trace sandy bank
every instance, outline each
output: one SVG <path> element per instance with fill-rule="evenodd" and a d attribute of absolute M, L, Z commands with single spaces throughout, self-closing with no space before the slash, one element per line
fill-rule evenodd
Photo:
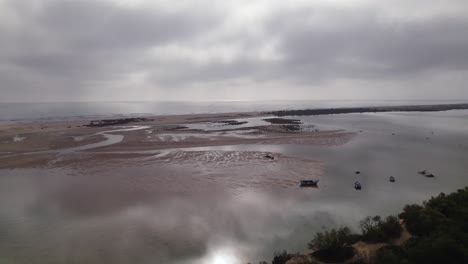
<path fill-rule="evenodd" d="M 0 168 L 24 168 L 39 167 L 84 166 L 105 165 L 130 160 L 136 162 L 133 158 L 142 159 L 149 156 L 164 153 L 168 158 L 173 153 L 201 147 L 266 144 L 270 145 L 291 144 L 326 146 L 334 146 L 344 144 L 351 140 L 354 134 L 344 131 L 319 131 L 306 126 L 303 130 L 299 121 L 292 124 L 281 122 L 262 122 L 263 114 L 259 113 L 231 113 L 229 114 L 218 114 L 159 116 L 143 119 L 104 122 L 94 121 L 92 126 L 88 126 L 90 121 L 57 122 L 20 124 L 4 126 L 0 126 Z M 264 160 L 251 153 L 247 152 L 242 154 L 237 154 L 240 158 L 206 164 L 206 166 L 215 166 L 214 171 L 218 170 L 216 166 L 227 162 L 235 165 L 230 170 L 239 171 L 238 164 L 245 163 L 241 166 L 248 167 L 260 160 Z M 171 164 L 179 164 L 197 162 L 199 156 L 190 151 L 183 159 L 171 159 Z M 300 175 L 308 175 L 299 168 L 314 169 L 303 164 L 296 164 L 288 170 L 301 171 Z M 287 174 L 287 166 L 284 163 L 274 161 L 282 166 L 274 169 Z M 158 158 L 151 162 L 162 165 Z M 250 171 L 245 171 L 246 176 L 256 168 L 250 168 Z M 124 122 L 126 125 L 113 125 Z M 292 164 L 287 158 L 281 161 L 288 160 L 287 164 Z M 250 121 L 232 121 L 238 119 Z M 21 141 L 13 140 L 20 137 Z M 254 118 L 256 122 L 249 123 Z"/>
<path fill-rule="evenodd" d="M 90 121 L 59 122 L 20 124 L 4 126 L 0 126 L 0 153 L 23 153 L 52 150 L 58 150 L 83 146 L 99 142 L 105 139 L 105 134 L 114 135 L 124 135 L 123 140 L 101 148 L 93 148 L 86 151 L 140 151 L 198 147 L 249 144 L 300 144 L 323 145 L 342 145 L 351 139 L 352 134 L 341 131 L 296 131 L 298 126 L 294 124 L 293 131 L 289 125 L 270 124 L 261 126 L 249 127 L 243 127 L 229 126 L 233 122 L 224 123 L 228 120 L 243 118 L 262 118 L 262 113 L 232 113 L 225 114 L 184 115 L 174 116 L 159 116 L 146 119 L 142 121 L 126 124 L 129 126 L 94 126 L 90 127 L 86 126 Z M 222 123 L 217 131 L 206 131 L 198 129 L 188 129 L 184 126 L 196 123 Z M 138 126 L 142 128 L 134 131 L 120 131 L 123 127 Z M 22 141 L 15 141 L 14 138 L 22 138 Z"/>

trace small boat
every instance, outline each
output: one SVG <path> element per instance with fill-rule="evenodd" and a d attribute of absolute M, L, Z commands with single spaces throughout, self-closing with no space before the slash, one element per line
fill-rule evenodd
<path fill-rule="evenodd" d="M 395 182 L 395 178 L 392 176 L 390 176 L 389 179 L 390 182 Z"/>
<path fill-rule="evenodd" d="M 320 180 L 301 180 L 300 182 L 300 186 L 303 187 L 317 187 L 317 185 L 319 181 Z"/>
<path fill-rule="evenodd" d="M 428 178 L 434 178 L 435 176 L 434 174 L 430 173 L 426 170 L 422 170 L 424 171 L 419 171 L 418 173 Z"/>
<path fill-rule="evenodd" d="M 362 186 L 361 186 L 360 182 L 356 181 L 354 185 L 354 188 L 357 190 L 361 190 Z"/>

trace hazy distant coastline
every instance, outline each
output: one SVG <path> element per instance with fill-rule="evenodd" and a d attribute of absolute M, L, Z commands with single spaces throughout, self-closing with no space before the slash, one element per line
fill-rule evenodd
<path fill-rule="evenodd" d="M 134 117 L 165 116 L 197 114 L 245 113 L 259 112 L 264 113 L 276 111 L 285 111 L 307 109 L 329 109 L 391 107 L 430 105 L 468 105 L 468 101 L 464 100 L 457 100 L 443 101 L 439 100 L 427 101 L 410 101 L 406 100 L 392 101 L 366 100 L 317 100 L 289 101 L 222 101 L 188 102 L 179 101 L 169 102 L 95 102 L 45 103 L 0 103 L 0 125 L 5 125 L 19 123 L 42 122 L 87 120 L 104 119 L 112 119 Z"/>
<path fill-rule="evenodd" d="M 433 112 L 453 110 L 464 110 L 468 109 L 468 104 L 440 104 L 436 105 L 415 105 L 393 106 L 360 107 L 340 108 L 311 109 L 295 110 L 285 110 L 269 112 L 269 114 L 280 116 L 296 116 L 319 115 L 337 114 L 358 113 L 367 113 L 390 112 Z"/>

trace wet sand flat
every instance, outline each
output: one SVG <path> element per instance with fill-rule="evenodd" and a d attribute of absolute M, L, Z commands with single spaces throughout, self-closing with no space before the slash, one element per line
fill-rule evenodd
<path fill-rule="evenodd" d="M 104 131 L 109 130 L 109 127 L 86 127 L 90 124 L 90 120 L 75 120 L 73 121 L 60 121 L 24 123 L 8 125 L 0 125 L 0 154 L 12 152 L 19 153 L 51 149 L 59 149 L 74 146 L 83 145 L 87 143 L 100 141 L 96 137 L 92 138 L 94 134 Z M 167 128 L 169 130 L 179 124 L 198 122 L 209 122 L 233 118 L 238 118 L 255 116 L 259 116 L 259 113 L 250 113 L 246 114 L 240 113 L 234 113 L 232 114 L 213 114 L 191 115 L 157 116 L 150 119 L 152 121 L 138 123 L 138 125 L 151 125 L 163 130 Z M 15 137 L 25 138 L 20 142 L 15 142 Z"/>
<path fill-rule="evenodd" d="M 238 122 L 229 121 L 236 119 L 242 119 L 249 120 L 256 117 L 258 124 L 264 116 L 260 113 L 233 113 L 229 114 L 185 115 L 181 116 L 160 116 L 142 119 L 123 125 L 111 125 L 95 126 L 95 121 L 84 121 L 19 124 L 0 127 L 0 155 L 1 163 L 0 168 L 21 168 L 23 165 L 27 167 L 45 165 L 65 154 L 87 153 L 120 153 L 123 158 L 123 153 L 144 154 L 165 150 L 217 146 L 244 145 L 269 145 L 292 144 L 320 145 L 333 146 L 344 144 L 353 138 L 353 133 L 340 130 L 322 131 L 306 129 L 298 131 L 298 125 L 291 126 L 285 125 L 266 124 L 258 125 L 254 122 L 250 125 L 248 121 Z M 105 154 L 96 158 L 100 160 L 106 159 Z M 241 127 L 237 124 L 248 124 Z M 66 159 L 72 159 L 72 155 Z"/>
<path fill-rule="evenodd" d="M 154 117 L 123 125 L 86 126 L 86 121 L 77 121 L 72 124 L 65 122 L 56 122 L 37 124 L 28 124 L 5 127 L 0 135 L 4 139 L 14 137 L 23 137 L 22 142 L 7 141 L 0 144 L 0 150 L 4 151 L 0 156 L 0 169 L 17 169 L 24 168 L 57 169 L 84 171 L 90 175 L 106 174 L 110 171 L 141 166 L 160 172 L 167 171 L 158 177 L 160 191 L 174 189 L 185 191 L 205 190 L 220 188 L 236 193 L 243 189 L 286 188 L 295 187 L 301 179 L 319 179 L 323 173 L 323 166 L 321 162 L 282 155 L 274 152 L 250 151 L 224 151 L 200 150 L 200 148 L 241 145 L 271 145 L 292 144 L 332 146 L 344 144 L 353 138 L 353 134 L 342 130 L 326 131 L 290 131 L 289 127 L 274 124 L 249 126 L 249 121 L 233 122 L 231 118 L 264 118 L 260 115 L 236 113 L 217 115 L 194 115 L 167 117 Z M 190 124 L 197 124 L 200 128 L 190 128 Z M 237 127 L 238 124 L 247 124 L 243 127 Z M 213 130 L 203 129 L 204 125 Z"/>

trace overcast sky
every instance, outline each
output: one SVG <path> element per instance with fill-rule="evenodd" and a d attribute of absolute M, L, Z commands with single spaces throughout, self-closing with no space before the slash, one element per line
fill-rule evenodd
<path fill-rule="evenodd" d="M 468 99 L 468 0 L 398 0 L 388 1 L 344 0 L 314 1 L 238 0 L 191 0 L 79 0 L 0 0 L 0 101 L 76 101 L 149 100 L 218 100 L 325 99 Z"/>

